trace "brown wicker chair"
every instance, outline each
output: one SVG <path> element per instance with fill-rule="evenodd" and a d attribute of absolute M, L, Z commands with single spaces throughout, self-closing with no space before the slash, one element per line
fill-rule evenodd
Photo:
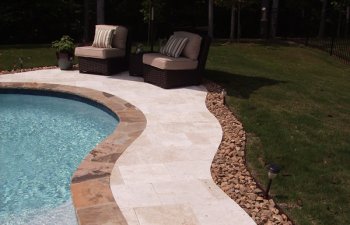
<path fill-rule="evenodd" d="M 209 49 L 210 44 L 212 40 L 207 36 L 203 36 L 201 41 L 199 54 L 197 59 L 198 61 L 197 67 L 193 69 L 178 69 L 174 68 L 170 69 L 161 69 L 151 65 L 147 64 L 144 61 L 143 68 L 143 73 L 144 81 L 166 89 L 184 86 L 199 85 L 202 79 L 202 75 L 204 71 Z"/>
<path fill-rule="evenodd" d="M 112 49 L 107 49 L 95 48 L 91 46 L 77 47 L 75 50 L 75 55 L 77 56 L 79 65 L 79 73 L 86 73 L 108 75 L 115 74 L 127 70 L 128 66 L 129 53 L 131 48 L 130 39 L 127 28 L 121 26 L 101 25 L 96 25 L 96 27 L 112 27 L 116 28 L 116 34 L 113 40 L 112 45 Z"/>

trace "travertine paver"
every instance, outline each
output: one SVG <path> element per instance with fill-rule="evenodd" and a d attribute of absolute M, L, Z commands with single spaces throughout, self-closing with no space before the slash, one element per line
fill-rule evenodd
<path fill-rule="evenodd" d="M 115 200 L 129 224 L 142 225 L 200 224 L 207 225 L 246 225 L 255 223 L 241 208 L 216 186 L 211 177 L 210 166 L 221 140 L 222 132 L 221 128 L 215 117 L 208 111 L 205 105 L 206 89 L 201 86 L 166 90 L 143 82 L 142 78 L 131 77 L 126 73 L 110 77 L 94 75 L 79 74 L 78 71 L 62 71 L 55 69 L 5 75 L 0 76 L 0 81 L 39 82 L 63 84 L 90 88 L 110 93 L 124 99 L 139 108 L 147 118 L 147 126 L 143 133 L 130 145 L 120 157 L 114 166 L 110 184 Z"/>

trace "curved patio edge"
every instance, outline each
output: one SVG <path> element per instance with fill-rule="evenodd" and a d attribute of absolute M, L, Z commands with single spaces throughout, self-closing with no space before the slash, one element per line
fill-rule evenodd
<path fill-rule="evenodd" d="M 28 89 L 33 90 L 53 91 L 75 95 L 92 100 L 105 106 L 118 116 L 120 121 L 114 132 L 101 142 L 87 155 L 73 175 L 71 182 L 71 188 L 72 198 L 78 222 L 80 225 L 89 224 L 115 224 L 119 225 L 127 223 L 118 206 L 113 196 L 110 186 L 110 177 L 114 164 L 127 147 L 142 133 L 146 126 L 146 118 L 140 110 L 126 101 L 111 94 L 87 88 L 57 84 L 37 83 L 11 82 L 0 82 L 0 88 Z"/>

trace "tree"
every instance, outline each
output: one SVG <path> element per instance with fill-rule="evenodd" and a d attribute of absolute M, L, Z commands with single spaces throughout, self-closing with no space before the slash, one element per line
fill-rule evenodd
<path fill-rule="evenodd" d="M 261 12 L 260 29 L 260 34 L 262 38 L 268 38 L 268 20 L 269 4 L 269 0 L 262 0 L 261 8 Z"/>
<path fill-rule="evenodd" d="M 217 5 L 222 6 L 231 10 L 230 23 L 230 33 L 229 38 L 230 42 L 232 42 L 234 38 L 235 32 L 235 24 L 236 20 L 235 19 L 236 17 L 237 5 L 239 1 L 240 0 L 216 0 L 213 2 Z"/>
<path fill-rule="evenodd" d="M 270 20 L 270 36 L 272 39 L 275 38 L 277 30 L 278 16 L 278 14 L 279 0 L 273 0 L 272 3 L 271 15 Z"/>
<path fill-rule="evenodd" d="M 321 0 L 322 2 L 322 6 L 321 17 L 320 21 L 318 37 L 321 38 L 323 38 L 324 37 L 325 29 L 326 12 L 328 1 L 328 0 Z"/>
<path fill-rule="evenodd" d="M 236 13 L 237 15 L 237 40 L 238 42 L 241 36 L 241 12 L 242 6 L 246 5 L 251 2 L 253 2 L 253 0 L 215 0 L 215 4 L 222 6 L 228 9 L 230 9 L 231 13 L 230 20 L 230 33 L 229 38 L 230 42 L 232 42 L 234 38 L 236 27 Z"/>
<path fill-rule="evenodd" d="M 96 10 L 97 14 L 97 24 L 103 24 L 105 23 L 105 19 L 104 12 L 105 11 L 104 7 L 105 3 L 104 0 L 97 0 L 97 6 Z"/>
<path fill-rule="evenodd" d="M 232 3 L 231 6 L 231 12 L 230 27 L 230 33 L 229 38 L 231 43 L 232 42 L 234 38 L 235 28 L 235 20 L 236 14 L 235 16 L 236 12 L 236 4 Z"/>
<path fill-rule="evenodd" d="M 153 41 L 154 35 L 153 24 L 155 17 L 159 21 L 161 21 L 163 17 L 165 2 L 161 0 L 143 0 L 141 4 L 141 9 L 140 11 L 143 15 L 144 22 L 148 22 L 148 34 L 147 38 L 148 40 L 148 44 L 151 44 L 151 47 L 153 51 Z"/>
<path fill-rule="evenodd" d="M 350 3 L 349 3 L 346 9 L 346 22 L 345 33 L 345 37 L 348 37 L 349 35 L 350 18 Z"/>
<path fill-rule="evenodd" d="M 211 38 L 213 38 L 214 25 L 213 20 L 214 22 L 213 7 L 214 9 L 213 2 L 214 4 L 213 0 L 209 0 L 208 3 L 208 36 Z"/>
<path fill-rule="evenodd" d="M 345 13 L 345 19 L 346 19 L 345 23 L 345 27 L 344 31 L 346 37 L 347 36 L 349 23 L 349 17 L 350 11 L 349 13 L 350 0 L 332 0 L 330 4 L 331 4 L 333 8 L 337 11 L 338 15 L 337 28 L 337 32 L 336 30 L 337 37 L 339 37 L 341 32 L 341 27 L 343 14 Z"/>
<path fill-rule="evenodd" d="M 83 42 L 86 43 L 89 41 L 89 0 L 84 0 L 84 29 L 83 38 Z"/>

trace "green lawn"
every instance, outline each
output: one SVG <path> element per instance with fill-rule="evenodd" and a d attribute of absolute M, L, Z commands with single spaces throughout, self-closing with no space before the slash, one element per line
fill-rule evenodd
<path fill-rule="evenodd" d="M 228 45 L 214 44 L 211 48 L 207 64 L 207 77 L 212 80 L 220 82 L 226 86 L 228 94 L 227 101 L 230 107 L 242 122 L 248 134 L 247 155 L 248 165 L 261 184 L 266 185 L 267 176 L 265 165 L 270 162 L 275 162 L 282 167 L 281 175 L 273 182 L 271 193 L 279 203 L 297 224 L 329 224 L 345 225 L 350 224 L 350 66 L 343 63 L 323 52 L 314 49 L 284 45 L 244 44 L 234 44 Z"/>
<path fill-rule="evenodd" d="M 0 71 L 5 70 L 20 69 L 22 63 L 22 68 L 30 68 L 44 66 L 52 66 L 57 64 L 56 59 L 55 53 L 55 49 L 51 48 L 50 45 L 12 45 L 8 46 L 0 46 Z"/>

